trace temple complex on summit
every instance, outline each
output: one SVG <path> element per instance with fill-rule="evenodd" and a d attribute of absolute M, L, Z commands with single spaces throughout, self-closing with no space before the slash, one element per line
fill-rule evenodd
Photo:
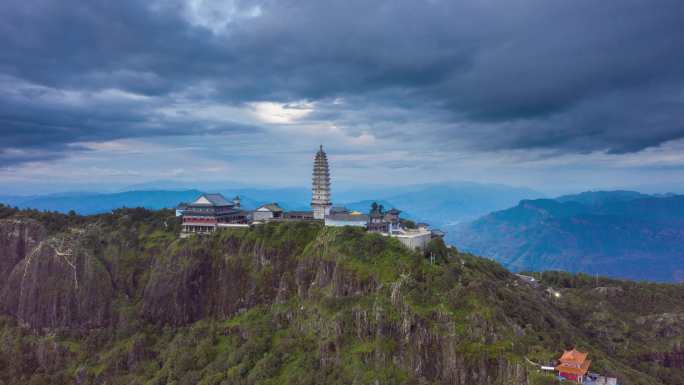
<path fill-rule="evenodd" d="M 203 194 L 193 202 L 180 204 L 177 209 L 177 215 L 182 216 L 182 236 L 211 233 L 221 227 L 246 227 L 276 221 L 320 221 L 330 227 L 341 227 L 348 226 L 364 228 L 368 231 L 396 238 L 408 248 L 424 250 L 431 239 L 444 236 L 442 232 L 430 230 L 427 225 L 410 225 L 400 218 L 401 211 L 395 208 L 387 210 L 381 205 L 374 202 L 367 214 L 338 206 L 333 207 L 331 196 L 331 187 L 330 168 L 326 154 L 321 144 L 314 158 L 312 178 L 310 211 L 287 211 L 276 202 L 266 203 L 249 212 L 241 208 L 239 195 L 230 202 L 219 193 Z"/>

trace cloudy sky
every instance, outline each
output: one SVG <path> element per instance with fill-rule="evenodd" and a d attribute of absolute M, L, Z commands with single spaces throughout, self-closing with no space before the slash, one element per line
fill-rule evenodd
<path fill-rule="evenodd" d="M 4 193 L 48 192 L 75 189 L 113 189 L 156 180 L 194 182 L 223 181 L 266 186 L 307 185 L 312 157 L 320 142 L 328 149 L 335 179 L 339 184 L 398 184 L 466 180 L 526 186 L 552 193 L 600 188 L 633 187 L 684 192 L 684 3 L 680 0 L 537 0 L 423 0 L 358 1 L 354 0 L 157 0 L 141 1 L 3 0 L 0 4 L 0 178 Z"/>

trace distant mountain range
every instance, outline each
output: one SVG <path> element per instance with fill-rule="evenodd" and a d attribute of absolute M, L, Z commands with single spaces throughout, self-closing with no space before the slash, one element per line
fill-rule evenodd
<path fill-rule="evenodd" d="M 495 259 L 513 271 L 554 269 L 634 279 L 644 279 L 660 281 L 684 281 L 684 195 L 669 194 L 654 196 L 631 191 L 602 191 L 563 196 L 555 199 L 522 200 L 516 207 L 494 212 L 472 222 L 450 227 L 447 240 L 458 248 Z"/>
<path fill-rule="evenodd" d="M 468 182 L 382 187 L 363 187 L 338 191 L 333 190 L 334 205 L 343 205 L 355 210 L 368 211 L 372 202 L 377 201 L 387 208 L 394 207 L 404 210 L 404 216 L 414 220 L 428 222 L 437 227 L 474 219 L 489 212 L 509 207 L 521 200 L 542 197 L 541 193 L 528 189 L 495 184 L 484 184 Z M 200 189 L 165 190 L 143 185 L 139 185 L 151 189 L 111 193 L 78 192 L 35 196 L 0 196 L 0 203 L 25 208 L 65 212 L 72 210 L 84 215 L 108 212 L 119 207 L 144 207 L 152 209 L 175 207 L 178 203 L 194 199 L 201 193 Z M 308 209 L 311 197 L 309 188 L 252 188 L 239 186 L 233 189 L 222 188 L 211 191 L 219 191 L 229 198 L 239 194 L 244 207 L 252 209 L 264 203 L 277 202 L 286 209 L 295 210 Z"/>
<path fill-rule="evenodd" d="M 103 194 L 93 193 L 72 193 L 38 196 L 0 196 L 0 203 L 23 208 L 30 208 L 47 211 L 67 212 L 73 210 L 80 214 L 87 215 L 109 212 L 113 209 L 124 207 L 143 207 L 151 209 L 157 209 L 175 207 L 178 203 L 196 198 L 201 192 L 197 190 L 187 190 L 183 191 L 133 191 Z"/>
<path fill-rule="evenodd" d="M 417 221 L 427 222 L 438 227 L 447 226 L 474 219 L 489 212 L 509 207 L 524 199 L 541 198 L 543 194 L 530 189 L 497 184 L 486 184 L 467 182 L 459 182 L 457 183 L 417 185 L 385 191 L 375 195 L 370 190 L 365 201 L 346 204 L 350 207 L 356 207 L 360 202 L 368 207 L 373 200 L 384 201 L 387 208 L 394 207 L 403 210 L 406 216 Z"/>
<path fill-rule="evenodd" d="M 192 201 L 202 194 L 201 190 L 192 189 L 179 191 L 156 190 L 146 191 L 131 191 L 115 193 L 81 193 L 77 192 L 71 193 L 36 196 L 0 196 L 0 203 L 21 208 L 30 208 L 47 211 L 67 212 L 71 210 L 83 215 L 89 215 L 109 212 L 114 209 L 124 207 L 144 207 L 150 209 L 172 208 L 183 202 Z M 251 189 L 244 191 L 223 192 L 228 199 L 240 194 L 242 207 L 253 209 L 264 203 L 273 202 L 274 197 L 279 196 L 296 202 L 300 191 L 292 189 L 266 190 Z M 290 204 L 286 201 L 281 204 L 288 209 L 293 209 L 301 207 L 298 203 Z M 243 193 L 250 193 L 249 197 Z"/>

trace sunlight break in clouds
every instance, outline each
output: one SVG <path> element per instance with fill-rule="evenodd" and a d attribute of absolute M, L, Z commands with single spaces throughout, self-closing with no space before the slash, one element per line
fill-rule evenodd
<path fill-rule="evenodd" d="M 302 102 L 284 104 L 272 102 L 255 102 L 249 104 L 255 117 L 260 121 L 265 123 L 280 124 L 291 124 L 306 117 L 312 113 L 314 109 L 314 103 Z"/>
<path fill-rule="evenodd" d="M 231 0 L 187 0 L 185 4 L 185 17 L 191 24 L 204 27 L 212 31 L 215 35 L 224 31 L 228 25 L 238 19 L 252 19 L 258 17 L 262 14 L 262 10 L 260 6 L 256 5 L 247 7 L 242 7 L 237 1 Z"/>

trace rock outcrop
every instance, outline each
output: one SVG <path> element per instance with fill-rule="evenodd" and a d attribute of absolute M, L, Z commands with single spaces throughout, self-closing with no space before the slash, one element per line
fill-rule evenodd
<path fill-rule="evenodd" d="M 111 307 L 113 292 L 109 275 L 102 263 L 95 258 L 81 245 L 80 232 L 46 238 L 44 229 L 33 222 L 18 221 L 13 223 L 3 223 L 4 226 L 10 226 L 10 232 L 0 235 L 10 247 L 4 250 L 1 256 L 3 266 L 14 265 L 3 277 L 0 289 L 0 302 L 4 311 L 16 317 L 20 323 L 34 329 L 79 328 L 88 328 L 105 326 L 112 322 Z"/>
<path fill-rule="evenodd" d="M 653 352 L 642 356 L 643 361 L 648 361 L 658 363 L 658 364 L 668 368 L 677 368 L 681 369 L 684 368 L 684 351 L 672 351 L 668 352 Z"/>
<path fill-rule="evenodd" d="M 20 220 L 16 219 L 10 219 L 8 220 L 0 220 L 0 289 L 4 286 L 11 272 L 17 264 L 21 261 L 39 245 L 46 237 L 46 232 L 43 226 L 37 221 L 25 219 Z"/>
<path fill-rule="evenodd" d="M 183 325 L 205 317 L 215 317 L 226 318 L 259 304 L 274 302 L 279 291 L 285 289 L 286 282 L 281 282 L 295 266 L 296 252 L 289 247 L 279 248 L 266 247 L 267 240 L 242 240 L 235 238 L 230 238 L 220 245 L 202 244 L 190 244 L 186 242 L 171 245 L 166 253 L 156 260 L 151 270 L 150 277 L 144 291 L 142 310 L 143 317 L 150 322 L 175 325 Z"/>

